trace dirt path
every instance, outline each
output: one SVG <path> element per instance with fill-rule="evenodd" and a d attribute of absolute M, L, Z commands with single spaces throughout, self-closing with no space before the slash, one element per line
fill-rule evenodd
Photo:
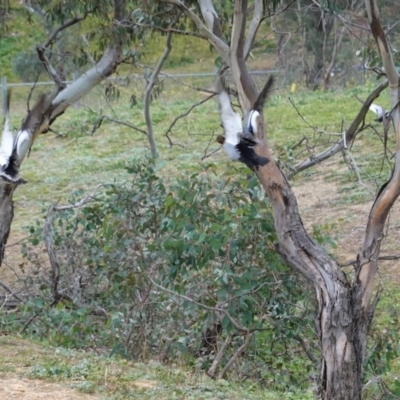
<path fill-rule="evenodd" d="M 10 400 L 14 399 L 19 400 L 91 400 L 101 399 L 98 396 L 81 394 L 76 390 L 69 388 L 66 386 L 54 383 L 50 383 L 39 380 L 31 380 L 17 377 L 11 378 L 12 377 L 0 379 L 0 400 Z"/>

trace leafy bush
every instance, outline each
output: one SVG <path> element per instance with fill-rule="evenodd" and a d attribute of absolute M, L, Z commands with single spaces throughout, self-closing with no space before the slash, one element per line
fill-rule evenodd
<path fill-rule="evenodd" d="M 222 355 L 222 364 L 227 362 L 244 343 L 246 331 L 252 337 L 234 368 L 239 377 L 256 377 L 262 382 L 284 387 L 305 384 L 312 365 L 296 354 L 299 350 L 293 339 L 310 333 L 310 301 L 304 297 L 296 279 L 283 264 L 272 247 L 275 237 L 269 201 L 259 189 L 256 179 L 221 179 L 200 172 L 174 182 L 166 182 L 156 174 L 153 163 L 148 161 L 128 168 L 132 178 L 126 185 L 107 184 L 94 200 L 78 207 L 63 208 L 52 215 L 51 232 L 44 232 L 41 223 L 30 227 L 30 242 L 24 246 L 23 253 L 31 265 L 31 273 L 26 283 L 36 295 L 23 309 L 24 330 L 34 336 L 48 338 L 58 344 L 80 347 L 95 347 L 135 359 L 154 357 L 164 360 L 180 357 L 202 368 L 210 368 L 222 344 L 229 339 L 231 344 Z M 54 290 L 54 278 L 40 250 L 43 236 L 52 239 L 52 248 L 60 273 L 56 297 Z M 284 378 L 276 383 L 276 367 Z M 82 195 L 80 191 L 70 203 L 75 204 Z"/>

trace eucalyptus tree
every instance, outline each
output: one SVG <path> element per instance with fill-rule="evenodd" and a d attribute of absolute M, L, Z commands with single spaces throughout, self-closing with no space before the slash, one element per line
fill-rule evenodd
<path fill-rule="evenodd" d="M 374 291 L 374 282 L 377 274 L 379 256 L 385 222 L 392 205 L 400 193 L 400 150 L 399 101 L 399 75 L 394 65 L 385 33 L 381 25 L 377 0 L 364 0 L 371 31 L 376 41 L 389 84 L 394 123 L 396 128 L 397 148 L 393 173 L 391 178 L 380 190 L 370 211 L 361 252 L 355 256 L 353 275 L 346 275 L 338 262 L 313 240 L 304 227 L 299 212 L 296 198 L 285 176 L 273 159 L 266 138 L 266 132 L 263 118 L 259 118 L 255 136 L 258 141 L 256 148 L 257 154 L 271 161 L 266 164 L 253 170 L 271 203 L 278 240 L 275 249 L 287 264 L 313 284 L 319 305 L 316 317 L 316 324 L 321 353 L 318 393 L 323 400 L 344 399 L 352 400 L 361 399 L 363 368 L 366 354 L 367 336 L 379 296 Z M 223 28 L 223 18 L 211 0 L 200 0 L 195 4 L 179 0 L 161 0 L 166 4 L 172 5 L 193 22 L 198 34 L 212 45 L 230 73 L 237 90 L 238 98 L 243 115 L 247 115 L 258 98 L 257 89 L 245 63 L 249 56 L 258 28 L 270 11 L 263 0 L 235 0 L 230 17 L 232 22 L 230 32 Z M 360 112 L 365 114 L 368 108 L 365 104 Z"/>
<path fill-rule="evenodd" d="M 54 90 L 42 96 L 27 114 L 17 135 L 13 138 L 14 142 L 10 148 L 9 163 L 13 165 L 14 172 L 12 178 L 6 171 L 9 165 L 3 165 L 0 172 L 0 265 L 3 259 L 5 247 L 13 218 L 13 194 L 19 184 L 24 181 L 17 176 L 19 168 L 37 136 L 48 131 L 52 123 L 64 113 L 68 107 L 80 99 L 89 92 L 97 85 L 114 73 L 122 62 L 130 62 L 133 56 L 128 50 L 124 51 L 125 43 L 130 43 L 137 32 L 133 28 L 128 29 L 121 23 L 129 18 L 130 12 L 134 5 L 127 0 L 116 0 L 105 2 L 100 0 L 51 2 L 45 0 L 29 1 L 30 6 L 35 2 L 35 7 L 39 7 L 54 28 L 44 43 L 37 46 L 38 57 L 55 83 Z M 94 59 L 92 65 L 74 81 L 67 86 L 51 63 L 51 58 L 53 50 L 61 33 L 73 25 L 77 24 L 86 19 L 92 19 L 92 30 L 90 34 L 95 40 L 94 45 L 100 55 Z"/>

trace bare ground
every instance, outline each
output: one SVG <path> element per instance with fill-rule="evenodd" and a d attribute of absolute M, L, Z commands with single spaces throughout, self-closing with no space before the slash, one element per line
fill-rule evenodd
<path fill-rule="evenodd" d="M 0 400 L 9 400 L 13 399 L 20 400 L 43 400 L 47 399 L 56 400 L 90 400 L 99 399 L 99 397 L 92 395 L 84 395 L 79 393 L 78 391 L 59 384 L 46 382 L 39 380 L 31 380 L 23 378 L 13 377 L 0 379 Z"/>

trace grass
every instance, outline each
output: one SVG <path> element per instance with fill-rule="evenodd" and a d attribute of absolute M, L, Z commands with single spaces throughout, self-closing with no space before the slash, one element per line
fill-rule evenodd
<path fill-rule="evenodd" d="M 37 379 L 58 383 L 75 389 L 80 392 L 97 395 L 98 398 L 111 400 L 136 398 L 152 400 L 156 398 L 161 400 L 186 399 L 200 400 L 204 399 L 255 400 L 261 399 L 272 400 L 281 398 L 282 394 L 260 388 L 256 384 L 248 383 L 229 382 L 224 380 L 216 381 L 209 378 L 203 373 L 190 370 L 184 366 L 175 364 L 165 365 L 156 362 L 146 363 L 135 363 L 112 357 L 99 356 L 91 352 L 80 352 L 63 348 L 54 348 L 48 343 L 42 343 L 11 336 L 0 336 L 0 370 L 3 379 L 16 375 L 22 378 Z M 313 399 L 311 393 L 293 391 L 287 391 L 285 398 L 302 400 Z"/>

